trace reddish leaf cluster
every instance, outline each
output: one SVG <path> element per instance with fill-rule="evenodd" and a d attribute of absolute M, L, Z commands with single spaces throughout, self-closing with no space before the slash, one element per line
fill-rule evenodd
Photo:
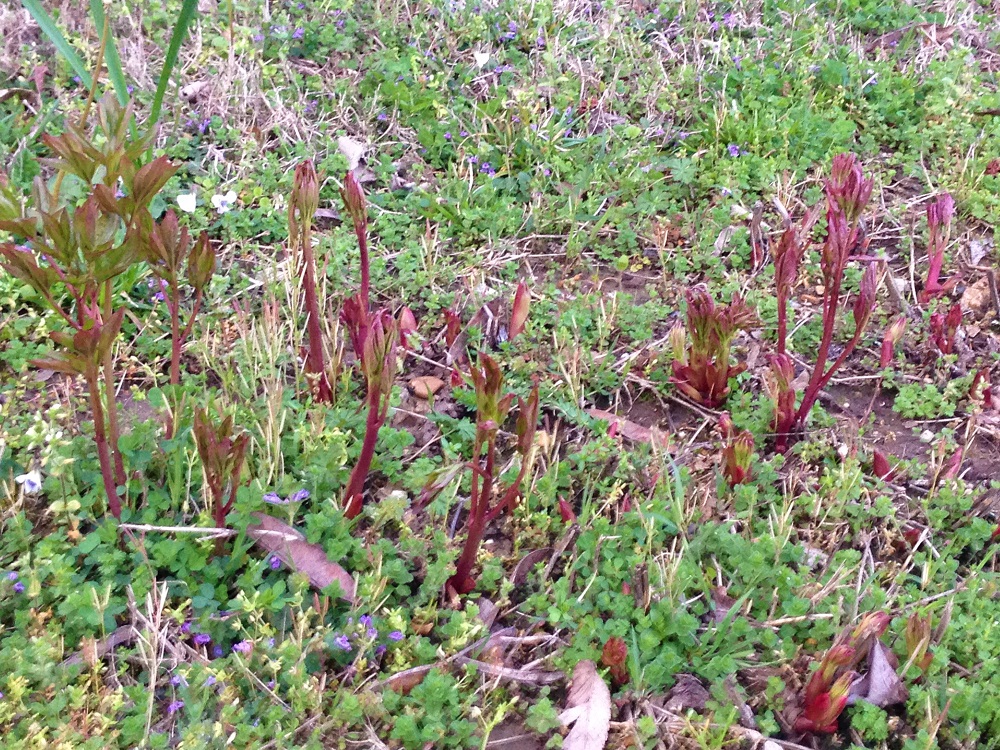
<path fill-rule="evenodd" d="M 609 668 L 612 679 L 617 688 L 629 682 L 629 674 L 626 662 L 628 653 L 627 645 L 623 639 L 612 635 L 605 643 L 602 650 L 601 664 Z"/>
<path fill-rule="evenodd" d="M 951 224 L 954 214 L 954 201 L 950 194 L 944 193 L 927 207 L 927 216 L 929 237 L 927 245 L 928 265 L 927 278 L 919 297 L 919 302 L 924 303 L 950 292 L 959 281 L 959 277 L 955 276 L 942 283 L 940 277 L 944 259 L 944 254 L 950 238 Z"/>
<path fill-rule="evenodd" d="M 744 371 L 745 364 L 731 364 L 731 343 L 740 330 L 749 330 L 760 324 L 755 311 L 738 296 L 728 305 L 718 306 L 705 289 L 699 286 L 687 292 L 686 329 L 678 325 L 671 332 L 670 340 L 673 359 L 671 381 L 687 396 L 696 402 L 713 409 L 721 405 L 729 394 L 728 380 Z"/>
<path fill-rule="evenodd" d="M 791 290 L 796 282 L 802 250 L 798 232 L 788 227 L 776 253 L 776 278 L 779 322 L 778 331 L 778 353 L 771 358 L 771 372 L 767 379 L 774 403 L 773 429 L 775 433 L 775 450 L 785 452 L 792 436 L 801 430 L 821 391 L 858 345 L 875 306 L 876 278 L 874 264 L 869 264 L 863 274 L 853 305 L 854 333 L 835 361 L 827 367 L 834 335 L 847 263 L 858 250 L 864 251 L 868 243 L 859 219 L 870 198 L 873 182 L 864 178 L 857 156 L 848 153 L 835 156 L 830 176 L 825 185 L 827 230 L 820 261 L 824 294 L 822 308 L 823 331 L 815 363 L 798 408 L 794 408 L 795 394 L 792 388 L 794 373 L 791 361 L 785 355 L 787 328 L 786 316 Z M 811 228 L 815 219 L 812 211 L 803 223 L 803 237 Z"/>
<path fill-rule="evenodd" d="M 467 537 L 453 575 L 447 581 L 446 588 L 457 594 L 466 594 L 475 588 L 473 569 L 487 524 L 505 510 L 512 511 L 520 496 L 521 486 L 528 469 L 537 426 L 539 405 L 539 391 L 536 385 L 526 400 L 517 396 L 518 414 L 515 429 L 517 440 L 516 450 L 520 457 L 520 467 L 517 477 L 505 490 L 497 488 L 496 466 L 497 438 L 500 427 L 506 419 L 515 399 L 512 393 L 503 394 L 503 379 L 498 363 L 487 355 L 480 353 L 478 365 L 472 368 L 470 374 L 475 389 L 477 416 L 473 455 L 469 467 L 471 474 L 470 506 Z"/>
<path fill-rule="evenodd" d="M 946 314 L 938 312 L 933 313 L 930 318 L 931 337 L 937 349 L 943 354 L 952 354 L 954 350 L 954 345 L 958 330 L 962 323 L 963 313 L 960 303 L 956 303 L 951 306 Z"/>
<path fill-rule="evenodd" d="M 723 439 L 722 460 L 723 474 L 730 488 L 747 481 L 751 474 L 751 464 L 754 448 L 754 437 L 748 430 L 737 431 L 728 412 L 723 412 L 719 419 L 718 427 Z"/>
<path fill-rule="evenodd" d="M 849 691 L 859 676 L 854 669 L 861 660 L 867 658 L 869 651 L 889 626 L 890 618 L 886 613 L 876 612 L 865 616 L 856 628 L 840 636 L 834 644 L 826 653 L 807 684 L 802 697 L 802 711 L 794 725 L 796 731 L 812 733 L 832 733 L 836 731 L 838 718 L 848 703 Z"/>

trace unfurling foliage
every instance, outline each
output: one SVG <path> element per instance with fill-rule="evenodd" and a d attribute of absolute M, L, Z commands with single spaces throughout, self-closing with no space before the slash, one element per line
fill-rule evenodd
<path fill-rule="evenodd" d="M 853 670 L 868 654 L 889 625 L 890 617 L 882 611 L 866 615 L 855 629 L 842 633 L 826 653 L 807 684 L 802 697 L 802 712 L 795 722 L 795 731 L 811 733 L 834 733 L 837 729 L 837 721 L 847 704 L 850 689 L 859 675 Z"/>
<path fill-rule="evenodd" d="M 193 429 L 198 453 L 201 460 L 205 483 L 211 496 L 213 521 L 217 528 L 225 528 L 227 516 L 235 502 L 249 440 L 249 433 L 235 431 L 233 415 L 224 415 L 221 410 L 214 417 L 205 410 L 200 408 L 195 411 Z M 221 550 L 222 538 L 217 540 L 217 551 Z"/>
<path fill-rule="evenodd" d="M 132 106 L 121 107 L 109 92 L 99 103 L 95 128 L 69 123 L 63 135 L 42 137 L 53 157 L 42 161 L 57 173 L 51 188 L 41 177 L 35 179 L 32 200 L 26 206 L 0 174 L 0 230 L 13 234 L 17 241 L 0 243 L 0 263 L 6 271 L 32 287 L 60 317 L 70 331 L 51 334 L 60 351 L 35 363 L 39 366 L 85 377 L 95 429 L 95 440 L 109 509 L 116 518 L 122 514 L 117 488 L 127 480 L 120 450 L 112 355 L 114 342 L 120 332 L 126 308 L 114 309 L 114 279 L 138 261 L 152 257 L 156 237 L 162 239 L 149 211 L 151 202 L 177 169 L 164 156 L 143 164 L 143 158 L 155 134 L 134 135 Z M 60 196 L 60 185 L 71 174 L 90 190 L 75 207 Z M 106 401 L 102 406 L 100 390 L 103 380 Z"/>
<path fill-rule="evenodd" d="M 297 266 L 303 291 L 306 311 L 307 352 L 305 358 L 305 372 L 310 379 L 314 396 L 319 403 L 330 403 L 333 399 L 333 393 L 326 368 L 320 310 L 316 285 L 316 274 L 311 232 L 312 224 L 319 202 L 319 181 L 311 160 L 304 160 L 296 167 L 292 192 L 288 205 L 289 248 L 297 258 Z"/>
<path fill-rule="evenodd" d="M 951 306 L 946 314 L 938 312 L 933 313 L 930 318 L 931 337 L 934 344 L 941 354 L 952 354 L 958 330 L 962 323 L 963 313 L 959 302 Z"/>
<path fill-rule="evenodd" d="M 877 282 L 874 264 L 869 264 L 863 274 L 853 305 L 854 333 L 835 361 L 827 366 L 835 331 L 846 266 L 851 256 L 867 249 L 868 243 L 859 219 L 870 198 L 873 185 L 871 179 L 865 179 L 856 156 L 852 154 L 841 154 L 834 158 L 831 176 L 825 185 L 827 233 L 821 253 L 820 266 L 823 279 L 822 335 L 815 363 L 798 408 L 794 408 L 795 393 L 789 394 L 794 375 L 790 361 L 783 360 L 787 323 L 783 322 L 786 314 L 789 294 L 795 282 L 801 250 L 795 240 L 789 239 L 787 250 L 778 253 L 776 263 L 776 278 L 779 307 L 779 333 L 778 354 L 772 359 L 769 379 L 775 407 L 773 422 L 776 451 L 785 452 L 792 436 L 801 430 L 821 391 L 858 345 L 874 309 Z M 797 260 L 783 260 L 787 255 Z M 806 225 L 811 226 L 812 222 L 807 218 Z"/>
<path fill-rule="evenodd" d="M 719 418 L 718 429 L 723 439 L 722 458 L 722 473 L 729 487 L 732 488 L 749 480 L 751 475 L 751 464 L 754 448 L 754 436 L 747 430 L 737 431 L 728 412 L 723 412 Z"/>
<path fill-rule="evenodd" d="M 686 330 L 678 325 L 671 331 L 670 342 L 673 356 L 671 381 L 687 396 L 694 401 L 710 408 L 715 408 L 724 402 L 729 393 L 728 380 L 745 370 L 745 364 L 732 365 L 730 361 L 732 341 L 739 331 L 751 329 L 760 324 L 756 312 L 738 296 L 728 305 L 718 306 L 704 288 L 698 287 L 687 292 Z"/>
<path fill-rule="evenodd" d="M 945 251 L 950 240 L 951 224 L 954 214 L 954 201 L 950 194 L 944 193 L 927 207 L 928 237 L 927 249 L 928 269 L 924 287 L 919 296 L 920 303 L 924 303 L 950 292 L 957 284 L 959 277 L 955 276 L 942 283 L 940 277 Z"/>
<path fill-rule="evenodd" d="M 515 399 L 512 393 L 503 394 L 503 378 L 498 364 L 490 356 L 480 353 L 477 366 L 472 367 L 470 375 L 475 389 L 476 401 L 476 428 L 472 459 L 468 465 L 472 473 L 467 537 L 454 574 L 448 580 L 446 587 L 456 594 L 464 594 L 473 590 L 476 584 L 473 569 L 487 524 L 505 510 L 513 510 L 520 495 L 521 487 L 529 467 L 538 420 L 539 396 L 538 386 L 533 388 L 527 399 L 517 397 L 518 415 L 515 428 L 517 439 L 516 450 L 520 457 L 519 472 L 513 483 L 501 491 L 497 486 L 496 468 L 497 438 L 500 427 L 506 419 Z"/>

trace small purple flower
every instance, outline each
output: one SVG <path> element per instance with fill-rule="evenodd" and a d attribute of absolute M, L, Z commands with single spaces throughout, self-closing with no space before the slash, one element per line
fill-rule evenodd
<path fill-rule="evenodd" d="M 468 157 L 468 161 L 469 163 L 474 165 L 478 163 L 478 157 L 474 155 Z"/>
<path fill-rule="evenodd" d="M 719 30 L 719 23 L 717 22 L 712 22 L 710 26 L 710 30 L 714 32 Z"/>
<path fill-rule="evenodd" d="M 452 135 L 450 131 L 446 131 L 443 136 L 448 141 L 452 140 Z"/>
<path fill-rule="evenodd" d="M 300 489 L 295 492 L 288 497 L 288 502 L 301 502 L 310 498 L 310 492 L 306 489 Z"/>
<path fill-rule="evenodd" d="M 741 56 L 734 56 L 732 59 L 737 70 L 740 71 L 742 70 L 741 63 Z"/>
<path fill-rule="evenodd" d="M 272 637 L 268 639 L 267 644 L 268 648 L 274 648 L 276 643 L 275 638 Z"/>
<path fill-rule="evenodd" d="M 378 657 L 383 655 L 387 651 L 387 647 L 384 645 L 379 645 L 375 650 L 375 655 Z M 2 694 L 0 694 L 0 697 L 2 697 Z"/>
<path fill-rule="evenodd" d="M 13 589 L 14 592 L 19 594 L 25 592 L 25 586 L 22 582 L 18 582 L 14 584 Z"/>
<path fill-rule="evenodd" d="M 539 48 L 543 48 L 547 45 L 546 44 L 544 37 L 540 36 L 536 39 L 536 46 Z"/>
<path fill-rule="evenodd" d="M 284 34 L 287 30 L 287 26 L 283 25 L 279 25 L 272 28 L 272 31 L 277 34 Z"/>
<path fill-rule="evenodd" d="M 339 635 L 334 639 L 334 643 L 336 647 L 346 652 L 350 652 L 352 650 L 352 646 L 349 639 L 346 635 Z"/>
<path fill-rule="evenodd" d="M 726 188 L 722 188 L 720 191 L 721 196 L 724 197 L 728 197 L 732 195 L 732 191 L 730 189 Z"/>
<path fill-rule="evenodd" d="M 167 711 L 168 715 L 174 715 L 184 707 L 184 701 L 180 700 L 171 702 L 168 706 Z"/>
<path fill-rule="evenodd" d="M 678 140 L 682 140 L 682 141 L 686 139 L 690 136 L 690 132 L 684 131 L 679 131 L 676 136 Z"/>
<path fill-rule="evenodd" d="M 196 633 L 193 640 L 195 644 L 200 646 L 208 644 L 211 640 L 211 636 L 207 634 L 203 633 Z"/>
<path fill-rule="evenodd" d="M 492 176 L 495 172 L 495 169 L 491 166 L 489 162 L 485 162 L 481 165 L 480 170 L 481 172 Z"/>
<path fill-rule="evenodd" d="M 272 570 L 278 570 L 281 566 L 281 559 L 277 556 L 272 556 L 269 561 L 269 565 Z"/>
<path fill-rule="evenodd" d="M 388 117 L 386 113 L 382 112 L 378 114 L 377 119 L 378 121 L 383 122 L 387 121 Z"/>
<path fill-rule="evenodd" d="M 270 680 L 267 684 L 267 688 L 270 690 L 274 690 L 276 683 L 274 680 Z"/>
<path fill-rule="evenodd" d="M 295 29 L 292 35 L 292 39 L 302 39 L 304 36 L 304 29 L 300 27 Z"/>
<path fill-rule="evenodd" d="M 264 34 L 259 32 L 252 37 L 253 42 L 258 43 L 262 42 L 265 38 Z"/>
<path fill-rule="evenodd" d="M 521 122 L 520 117 L 516 116 L 513 116 L 512 119 L 512 123 L 514 123 L 516 124 Z"/>
<path fill-rule="evenodd" d="M 224 656 L 224 649 L 219 645 L 213 646 L 213 658 L 220 658 Z"/>
<path fill-rule="evenodd" d="M 252 652 L 253 648 L 253 643 L 248 640 L 243 640 L 233 645 L 232 650 L 236 652 L 244 654 L 248 654 Z"/>
<path fill-rule="evenodd" d="M 209 675 L 204 682 L 204 686 L 209 687 L 215 685 L 217 682 L 217 678 L 213 675 Z"/>
<path fill-rule="evenodd" d="M 368 627 L 372 627 L 372 619 L 370 615 L 366 614 L 361 616 L 360 616 L 358 621 L 361 626 Z"/>
<path fill-rule="evenodd" d="M 15 571 L 11 571 L 6 574 L 7 580 L 13 582 L 18 580 L 19 574 Z"/>
<path fill-rule="evenodd" d="M 262 500 L 270 504 L 287 504 L 289 501 L 282 498 L 275 492 L 270 492 L 263 495 Z"/>
<path fill-rule="evenodd" d="M 467 137 L 469 135 L 467 131 L 463 129 L 463 130 L 460 131 L 459 136 L 463 138 Z"/>
<path fill-rule="evenodd" d="M 543 176 L 547 177 L 551 175 L 551 171 L 550 169 L 546 167 L 547 168 L 543 168 Z"/>
<path fill-rule="evenodd" d="M 125 197 L 125 192 L 122 186 L 120 185 L 116 187 L 115 198 L 118 199 Z"/>
<path fill-rule="evenodd" d="M 403 640 L 404 636 L 402 632 L 398 630 L 394 630 L 388 634 L 388 637 L 391 641 L 396 642 Z"/>
<path fill-rule="evenodd" d="M 345 25 L 345 20 L 341 19 L 341 20 L 336 21 L 336 25 L 338 29 L 343 29 Z"/>
<path fill-rule="evenodd" d="M 180 674 L 174 674 L 170 680 L 170 684 L 176 687 L 186 687 L 188 684 L 186 679 Z"/>
<path fill-rule="evenodd" d="M 741 152 L 739 148 L 736 144 L 730 144 L 727 146 L 727 150 L 730 156 L 731 157 L 735 158 L 740 156 Z"/>
<path fill-rule="evenodd" d="M 190 633 L 191 628 L 193 623 L 189 620 L 183 623 L 180 629 L 182 633 L 186 634 Z"/>

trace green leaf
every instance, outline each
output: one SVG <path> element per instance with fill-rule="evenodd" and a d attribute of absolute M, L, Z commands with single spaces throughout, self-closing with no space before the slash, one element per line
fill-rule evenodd
<path fill-rule="evenodd" d="M 152 126 L 158 121 L 167 85 L 177 60 L 181 44 L 182 44 L 188 28 L 197 10 L 197 0 L 184 0 L 183 4 L 174 27 L 154 96 L 150 117 L 150 122 Z"/>
<path fill-rule="evenodd" d="M 89 89 L 93 85 L 93 80 L 86 66 L 73 48 L 67 41 L 60 31 L 51 17 L 44 9 L 38 0 L 22 0 L 22 4 L 59 52 L 65 59 L 80 79 L 82 84 Z"/>
<path fill-rule="evenodd" d="M 128 88 L 117 49 L 113 33 L 109 30 L 105 46 L 105 62 L 119 102 L 124 107 L 128 100 Z M 103 0 L 91 0 L 90 5 L 92 18 L 98 35 L 103 36 L 105 23 L 109 22 L 105 15 L 104 10 Z"/>

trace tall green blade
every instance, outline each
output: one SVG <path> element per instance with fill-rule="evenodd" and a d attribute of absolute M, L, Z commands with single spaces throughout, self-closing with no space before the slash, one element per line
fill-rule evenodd
<path fill-rule="evenodd" d="M 120 104 L 124 107 L 128 100 L 127 82 L 125 78 L 113 33 L 109 32 L 105 45 L 105 60 L 110 77 Z M 90 5 L 92 19 L 99 37 L 103 34 L 105 19 L 103 0 L 91 0 Z"/>
<path fill-rule="evenodd" d="M 197 0 L 184 0 L 183 4 L 173 31 L 159 79 L 150 114 L 150 126 L 155 125 L 159 118 L 163 100 L 168 83 L 179 54 L 180 48 L 190 24 L 193 19 L 197 9 Z"/>
<path fill-rule="evenodd" d="M 44 9 L 38 0 L 22 0 L 23 5 L 56 48 L 59 53 L 63 56 L 80 79 L 81 83 L 89 89 L 92 85 L 93 81 L 89 71 L 84 63 L 62 34 L 51 17 Z"/>

